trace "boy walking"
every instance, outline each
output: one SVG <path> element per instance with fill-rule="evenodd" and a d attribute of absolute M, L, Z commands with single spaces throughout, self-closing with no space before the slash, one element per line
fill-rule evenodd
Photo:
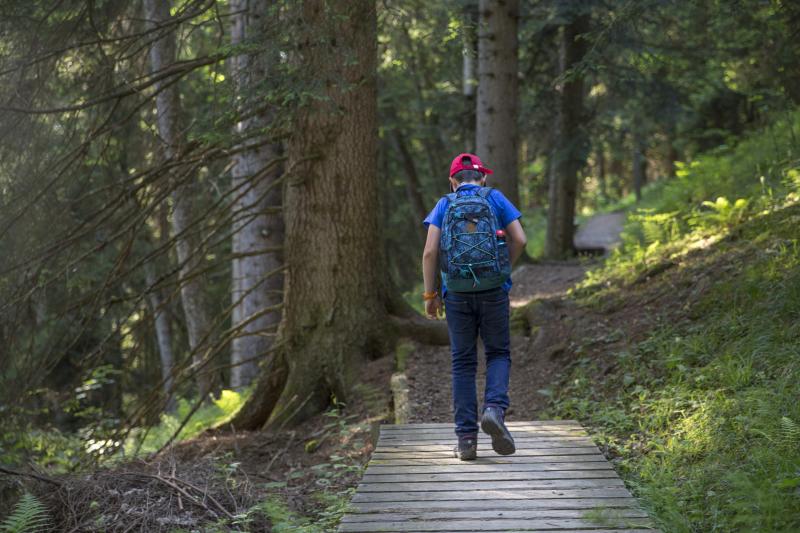
<path fill-rule="evenodd" d="M 508 293 L 511 287 L 510 268 L 524 250 L 527 238 L 519 221 L 521 213 L 500 191 L 486 187 L 486 175 L 492 173 L 475 154 L 460 154 L 452 161 L 449 179 L 452 193 L 441 198 L 424 222 L 428 230 L 423 256 L 424 298 L 427 318 L 436 319 L 441 310 L 443 297 L 451 345 L 453 405 L 458 444 L 454 452 L 462 460 L 476 459 L 478 423 L 476 384 L 477 358 L 477 335 L 481 336 L 486 354 L 486 384 L 480 425 L 482 430 L 491 436 L 493 449 L 500 455 L 514 454 L 514 441 L 504 422 L 504 414 L 509 405 L 508 388 L 510 365 L 509 304 Z M 442 270 L 442 295 L 436 291 L 436 269 Z"/>

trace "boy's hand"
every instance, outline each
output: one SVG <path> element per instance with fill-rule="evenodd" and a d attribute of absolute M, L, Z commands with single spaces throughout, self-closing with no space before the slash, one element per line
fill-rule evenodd
<path fill-rule="evenodd" d="M 427 318 L 432 319 L 439 319 L 442 312 L 442 304 L 441 300 L 438 296 L 430 300 L 425 300 L 425 310 Z"/>

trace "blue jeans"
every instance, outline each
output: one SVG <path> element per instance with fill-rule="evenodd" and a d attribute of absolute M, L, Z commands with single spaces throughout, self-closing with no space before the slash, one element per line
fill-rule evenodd
<path fill-rule="evenodd" d="M 510 365 L 509 302 L 508 293 L 502 287 L 471 293 L 459 293 L 448 291 L 445 296 L 446 316 L 451 345 L 452 363 L 452 381 L 454 416 L 457 436 L 475 435 L 478 431 L 476 386 L 477 356 L 477 337 L 480 333 L 485 349 L 486 363 L 486 381 L 483 406 L 497 406 L 505 411 L 509 405 L 508 389 Z"/>

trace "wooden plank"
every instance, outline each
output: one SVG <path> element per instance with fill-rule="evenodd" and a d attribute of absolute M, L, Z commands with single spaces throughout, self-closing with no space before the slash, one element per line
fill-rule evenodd
<path fill-rule="evenodd" d="M 386 425 L 379 426 L 382 434 L 409 434 L 416 433 L 421 434 L 425 433 L 452 432 L 456 429 L 454 424 L 444 424 L 436 426 L 424 425 L 415 427 L 408 425 L 396 425 L 392 426 Z M 509 423 L 507 426 L 510 430 L 519 431 L 535 431 L 572 432 L 587 432 L 585 427 L 578 425 L 558 425 L 554 424 L 548 425 L 514 424 Z"/>
<path fill-rule="evenodd" d="M 420 438 L 416 437 L 391 438 L 382 436 L 378 439 L 377 444 L 398 445 L 402 445 L 453 444 L 457 442 L 457 436 L 454 434 Z M 596 442 L 593 438 L 585 435 L 542 436 L 538 435 L 513 433 L 515 442 L 547 443 L 548 442 L 566 442 L 587 441 Z M 478 438 L 478 443 L 491 443 L 491 437 L 481 434 Z"/>
<path fill-rule="evenodd" d="M 433 427 L 408 428 L 405 426 L 396 426 L 392 427 L 382 426 L 381 435 L 403 435 L 410 434 L 423 435 L 427 433 L 451 433 L 455 431 L 455 425 L 451 424 L 447 426 Z M 585 433 L 587 429 L 582 426 L 524 426 L 522 425 L 512 426 L 507 427 L 513 431 L 533 431 L 545 433 L 565 434 L 574 433 Z"/>
<path fill-rule="evenodd" d="M 553 488 L 558 489 L 615 487 L 624 487 L 622 480 L 618 478 L 583 479 L 513 480 L 483 481 L 447 481 L 419 482 L 375 483 L 362 482 L 358 487 L 358 492 L 389 492 L 412 491 L 459 491 L 482 490 L 539 489 Z"/>
<path fill-rule="evenodd" d="M 650 520 L 584 429 L 575 420 L 559 421 L 507 422 L 518 449 L 514 455 L 502 456 L 493 453 L 489 436 L 480 433 L 478 437 L 478 458 L 473 461 L 461 461 L 454 456 L 455 436 L 453 423 L 394 425 L 382 426 L 376 449 L 351 502 L 352 511 L 343 518 L 340 528 L 342 532 L 387 531 L 408 532 L 419 531 L 458 532 L 527 531 L 619 533 L 654 532 Z"/>
<path fill-rule="evenodd" d="M 516 440 L 524 440 L 542 442 L 557 442 L 561 441 L 566 442 L 578 440 L 593 440 L 591 436 L 576 434 L 578 433 L 555 435 L 543 435 L 537 432 L 519 432 L 515 431 L 511 433 Z M 414 436 L 405 434 L 396 436 L 391 436 L 381 435 L 378 442 L 397 443 L 420 443 L 424 444 L 433 443 L 440 441 L 452 442 L 457 440 L 457 436 L 454 433 L 441 436 L 433 435 Z M 491 437 L 482 432 L 478 434 L 478 441 L 491 442 Z"/>
<path fill-rule="evenodd" d="M 412 466 L 406 465 L 384 465 L 370 464 L 364 475 L 377 474 L 407 474 L 472 473 L 483 474 L 513 472 L 539 472 L 609 470 L 615 475 L 610 464 L 606 460 L 589 462 L 585 461 L 565 462 L 502 463 L 488 463 L 480 460 L 466 462 L 460 461 L 456 464 L 448 464 L 436 463 Z"/>
<path fill-rule="evenodd" d="M 381 441 L 392 442 L 396 441 L 405 442 L 425 442 L 442 440 L 451 441 L 458 439 L 455 432 L 435 432 L 437 433 L 408 434 L 404 434 L 389 435 L 382 433 L 379 439 Z M 548 440 L 557 440 L 560 438 L 568 437 L 588 439 L 594 439 L 589 435 L 582 432 L 562 432 L 557 434 L 534 431 L 523 431 L 511 430 L 511 434 L 515 439 Z M 490 440 L 489 436 L 482 432 L 478 434 L 478 440 Z"/>
<path fill-rule="evenodd" d="M 530 436 L 556 437 L 561 436 L 585 436 L 589 434 L 584 429 L 580 428 L 547 429 L 541 428 L 526 428 L 522 427 L 516 428 L 512 427 L 508 429 L 515 434 L 524 434 Z M 410 437 L 417 438 L 426 438 L 432 435 L 444 434 L 451 437 L 456 435 L 454 428 L 443 428 L 432 430 L 392 431 L 384 430 L 380 432 L 380 437 L 393 438 L 406 438 Z M 478 435 L 483 437 L 487 436 L 482 430 L 478 430 Z"/>
<path fill-rule="evenodd" d="M 451 433 L 455 432 L 455 426 L 451 424 L 437 427 L 409 427 L 399 426 L 393 427 L 381 426 L 380 434 L 415 434 L 438 433 Z M 574 432 L 586 432 L 585 428 L 575 425 L 549 425 L 543 426 L 521 425 L 512 425 L 508 424 L 508 429 L 512 431 L 524 431 L 528 432 L 541 431 L 550 431 L 567 433 Z"/>
<path fill-rule="evenodd" d="M 368 493 L 357 492 L 352 499 L 353 502 L 386 502 L 432 500 L 458 500 L 474 502 L 481 499 L 549 499 L 572 498 L 613 498 L 630 496 L 629 492 L 623 487 L 616 488 L 563 489 L 499 490 L 445 491 L 382 492 Z"/>
<path fill-rule="evenodd" d="M 585 430 L 576 428 L 572 429 L 551 429 L 535 428 L 517 427 L 519 428 L 510 427 L 509 430 L 513 435 L 522 435 L 534 437 L 540 436 L 543 437 L 549 436 L 553 437 L 564 436 L 590 436 Z M 454 428 L 441 429 L 414 430 L 408 431 L 390 431 L 384 430 L 380 432 L 380 436 L 386 438 L 426 438 L 438 436 L 450 437 L 454 437 L 456 433 Z M 479 430 L 478 435 L 484 435 L 486 434 Z"/>
<path fill-rule="evenodd" d="M 509 529 L 516 529 L 533 531 L 566 530 L 572 530 L 582 528 L 608 527 L 625 528 L 640 528 L 652 525 L 649 519 L 633 518 L 625 518 L 617 520 L 612 520 L 607 523 L 600 523 L 589 520 L 577 518 L 547 518 L 543 519 L 527 519 L 457 520 L 419 521 L 410 522 L 406 521 L 371 523 L 346 523 L 342 524 L 340 531 L 347 532 L 397 532 L 420 531 L 460 531 L 479 528 L 483 531 L 505 531 Z"/>
<path fill-rule="evenodd" d="M 452 451 L 457 443 L 455 438 L 451 442 L 439 444 L 413 444 L 409 443 L 397 444 L 388 443 L 384 442 L 379 444 L 379 450 L 384 453 L 389 452 L 406 452 L 447 451 Z M 531 449 L 553 449 L 583 447 L 595 447 L 595 444 L 590 440 L 567 442 L 533 442 L 522 440 L 515 440 L 516 450 Z M 491 441 L 478 441 L 478 451 L 492 451 Z"/>
<path fill-rule="evenodd" d="M 378 441 L 378 445 L 384 444 L 401 446 L 406 445 L 453 444 L 457 442 L 457 438 L 454 434 L 443 438 L 441 437 L 430 438 L 404 437 L 398 438 L 381 436 Z M 559 443 L 584 442 L 595 443 L 590 437 L 577 435 L 547 436 L 541 436 L 527 433 L 522 435 L 518 434 L 513 435 L 516 443 Z M 481 433 L 478 438 L 478 443 L 491 443 L 491 438 Z"/>
<path fill-rule="evenodd" d="M 481 509 L 490 510 L 526 510 L 559 509 L 590 509 L 599 507 L 608 508 L 638 508 L 638 501 L 632 497 L 602 498 L 588 498 L 558 498 L 518 500 L 514 499 L 480 499 Z M 352 506 L 354 510 L 361 513 L 370 512 L 400 512 L 433 510 L 442 511 L 463 511 L 465 507 L 464 500 L 423 500 L 421 501 L 368 502 L 353 502 Z"/>
<path fill-rule="evenodd" d="M 501 456 L 497 455 L 480 457 L 468 463 L 481 464 L 500 464 L 578 462 L 606 462 L 605 457 L 600 454 L 590 455 L 565 455 L 521 456 L 515 455 Z M 455 458 L 451 452 L 450 457 L 444 456 L 440 457 L 436 456 L 409 458 L 390 453 L 390 457 L 375 458 L 369 463 L 375 465 L 409 466 L 420 465 L 463 465 L 467 462 Z"/>
<path fill-rule="evenodd" d="M 643 509 L 629 508 L 596 508 L 592 509 L 550 509 L 528 510 L 481 510 L 445 511 L 430 511 L 408 512 L 351 514 L 345 515 L 342 520 L 343 523 L 352 522 L 409 521 L 455 519 L 480 519 L 487 520 L 492 518 L 509 519 L 518 519 L 567 518 L 585 518 L 588 514 L 615 519 L 624 518 L 648 518 L 647 514 Z"/>
<path fill-rule="evenodd" d="M 610 529 L 605 528 L 601 529 L 571 529 L 565 530 L 571 533 L 661 533 L 661 531 L 657 529 Z M 502 533 L 530 533 L 533 531 L 545 532 L 546 531 L 554 531 L 551 529 L 504 529 Z M 464 530 L 457 533 L 483 533 L 484 530 Z M 405 533 L 423 533 L 420 531 L 409 531 Z"/>
<path fill-rule="evenodd" d="M 661 533 L 660 530 L 654 529 L 612 529 L 605 528 L 601 529 L 578 529 L 562 530 L 570 533 Z M 543 529 L 502 529 L 502 533 L 529 533 L 536 532 L 545 533 L 555 531 L 551 529 L 541 530 Z M 484 530 L 462 530 L 457 533 L 484 533 Z M 405 533 L 423 533 L 422 531 L 416 530 L 412 530 Z"/>
<path fill-rule="evenodd" d="M 537 471 L 515 472 L 511 471 L 479 473 L 475 472 L 430 473 L 422 474 L 404 473 L 392 474 L 372 474 L 368 469 L 362 478 L 362 483 L 388 483 L 411 482 L 427 482 L 476 481 L 480 482 L 522 480 L 586 479 L 612 478 L 619 479 L 613 470 L 607 469 L 606 470 L 572 471 Z"/>
<path fill-rule="evenodd" d="M 427 433 L 419 435 L 411 435 L 405 434 L 391 435 L 381 434 L 379 440 L 389 442 L 419 442 L 426 443 L 432 441 L 446 441 L 451 442 L 457 440 L 457 435 L 453 432 L 438 432 L 436 433 Z M 594 439 L 589 434 L 576 432 L 552 434 L 554 433 L 533 432 L 523 432 L 512 430 L 511 432 L 515 440 L 520 439 L 540 440 L 545 441 L 549 439 L 558 440 L 559 438 L 570 437 L 577 439 Z M 478 441 L 490 440 L 489 436 L 483 433 L 478 433 Z"/>
<path fill-rule="evenodd" d="M 386 451 L 379 449 L 372 454 L 375 459 L 418 459 L 444 457 L 450 457 L 454 456 L 453 446 L 448 448 L 414 451 L 408 451 L 389 449 Z M 546 456 L 591 455 L 597 455 L 603 457 L 600 453 L 598 448 L 594 446 L 586 446 L 584 447 L 544 448 L 528 449 L 517 450 L 513 455 L 515 457 Z M 495 455 L 493 451 L 490 454 Z"/>
<path fill-rule="evenodd" d="M 447 433 L 452 434 L 456 431 L 454 425 L 438 427 L 428 427 L 393 429 L 382 426 L 380 433 L 384 435 L 413 435 L 436 434 L 443 434 Z M 545 431 L 564 433 L 586 433 L 585 429 L 579 426 L 537 426 L 507 425 L 508 429 L 513 432 L 547 432 Z"/>
<path fill-rule="evenodd" d="M 506 421 L 506 426 L 520 426 L 522 425 L 535 427 L 555 425 L 562 426 L 573 426 L 584 427 L 576 420 L 570 419 L 568 420 L 547 420 L 525 421 Z M 381 429 L 420 429 L 447 427 L 453 427 L 453 422 L 432 422 L 430 423 L 389 424 L 381 424 Z"/>

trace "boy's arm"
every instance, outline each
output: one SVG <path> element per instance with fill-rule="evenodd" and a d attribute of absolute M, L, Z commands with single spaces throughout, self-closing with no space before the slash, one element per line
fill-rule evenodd
<path fill-rule="evenodd" d="M 429 293 L 436 290 L 437 284 L 436 275 L 438 266 L 439 243 L 441 232 L 440 228 L 433 224 L 429 224 L 426 243 L 424 248 L 422 264 L 423 269 L 424 291 Z"/>
<path fill-rule="evenodd" d="M 515 219 L 506 226 L 505 230 L 510 240 L 509 247 L 509 252 L 512 266 L 522 254 L 525 248 L 527 240 L 524 230 L 518 219 Z"/>

